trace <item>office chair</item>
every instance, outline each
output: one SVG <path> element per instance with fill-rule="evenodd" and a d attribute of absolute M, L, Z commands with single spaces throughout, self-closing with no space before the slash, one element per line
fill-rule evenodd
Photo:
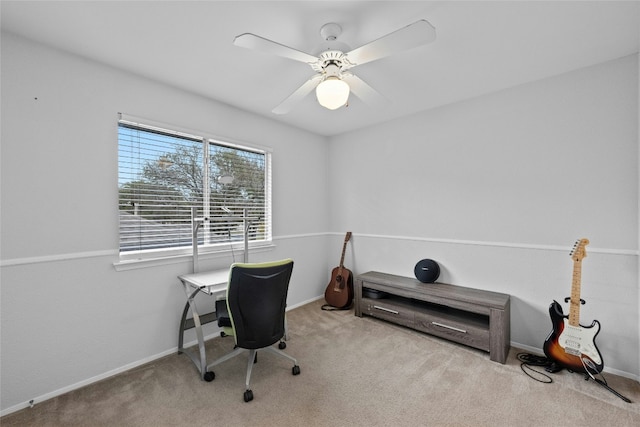
<path fill-rule="evenodd" d="M 234 336 L 235 344 L 234 350 L 211 363 L 207 369 L 224 362 L 249 349 L 244 398 L 246 403 L 253 399 L 253 392 L 249 387 L 252 368 L 257 359 L 257 350 L 266 350 L 288 359 L 294 363 L 292 374 L 297 375 L 301 372 L 296 359 L 271 346 L 280 340 L 282 349 L 282 340 L 285 334 L 285 313 L 288 288 L 293 266 L 293 260 L 286 259 L 280 261 L 264 263 L 233 263 L 230 269 L 226 300 L 220 300 L 216 302 L 218 325 L 224 328 L 226 334 Z M 215 379 L 215 374 L 211 371 L 211 376 Z"/>

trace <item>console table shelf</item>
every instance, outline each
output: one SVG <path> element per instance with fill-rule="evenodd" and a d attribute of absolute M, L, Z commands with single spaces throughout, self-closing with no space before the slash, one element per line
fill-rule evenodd
<path fill-rule="evenodd" d="M 369 315 L 423 332 L 489 352 L 490 359 L 505 364 L 510 345 L 510 295 L 441 283 L 423 283 L 415 279 L 378 272 L 369 272 L 356 276 L 354 284 L 355 298 L 355 316 Z M 371 298 L 363 294 L 363 289 L 384 292 L 385 298 Z"/>

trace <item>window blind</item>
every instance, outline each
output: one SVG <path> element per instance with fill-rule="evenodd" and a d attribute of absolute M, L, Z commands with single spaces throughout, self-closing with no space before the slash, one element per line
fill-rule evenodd
<path fill-rule="evenodd" d="M 120 252 L 145 251 L 158 251 L 191 247 L 192 207 L 197 207 L 197 218 L 207 218 L 198 234 L 198 245 L 221 245 L 244 240 L 243 217 L 244 213 L 253 218 L 248 229 L 249 242 L 271 240 L 269 165 L 269 153 L 256 149 L 249 149 L 219 140 L 127 121 L 121 119 L 118 124 L 118 169 L 120 233 Z"/>

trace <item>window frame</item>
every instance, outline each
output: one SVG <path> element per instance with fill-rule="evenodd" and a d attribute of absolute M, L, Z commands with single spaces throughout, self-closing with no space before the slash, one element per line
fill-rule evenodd
<path fill-rule="evenodd" d="M 202 146 L 202 170 L 207 172 L 203 174 L 203 188 L 208 188 L 207 181 L 211 179 L 210 175 L 210 148 L 212 144 L 231 149 L 259 154 L 264 156 L 264 210 L 265 217 L 264 238 L 260 240 L 248 240 L 248 251 L 264 250 L 273 247 L 272 226 L 273 226 L 272 209 L 272 149 L 261 145 L 240 141 L 208 132 L 204 132 L 187 129 L 125 114 L 119 112 L 117 123 L 118 131 L 121 124 L 144 131 L 169 135 L 175 137 L 198 141 Z M 118 196 L 118 257 L 119 261 L 114 264 L 118 270 L 133 263 L 145 262 L 153 264 L 163 264 L 174 261 L 178 262 L 187 257 L 192 257 L 194 252 L 192 243 L 184 246 L 150 249 L 142 249 L 122 251 L 121 243 L 120 210 L 120 201 Z M 235 260 L 244 250 L 244 239 L 240 241 L 229 241 L 218 243 L 212 243 L 198 244 L 197 252 L 201 258 L 220 257 L 228 257 L 230 252 Z M 120 137 L 118 132 L 117 140 L 118 153 L 117 190 L 119 194 L 121 188 L 120 181 L 121 176 L 120 165 Z M 205 203 L 207 196 L 198 201 L 198 207 L 201 211 L 206 212 Z"/>

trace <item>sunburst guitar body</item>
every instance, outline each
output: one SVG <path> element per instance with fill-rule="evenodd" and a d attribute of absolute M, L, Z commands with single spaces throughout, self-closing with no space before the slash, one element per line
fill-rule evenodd
<path fill-rule="evenodd" d="M 584 326 L 579 323 L 579 315 L 580 305 L 585 303 L 580 297 L 581 261 L 586 255 L 585 246 L 590 242 L 586 239 L 582 239 L 577 242 L 571 254 L 574 262 L 571 296 L 566 299 L 570 306 L 569 315 L 565 315 L 560 304 L 554 300 L 549 308 L 549 312 L 553 328 L 544 343 L 543 349 L 546 356 L 560 366 L 575 372 L 586 372 L 587 367 L 591 373 L 603 371 L 604 366 L 603 359 L 595 343 L 595 339 L 600 330 L 600 321 L 594 320 L 590 326 Z"/>

